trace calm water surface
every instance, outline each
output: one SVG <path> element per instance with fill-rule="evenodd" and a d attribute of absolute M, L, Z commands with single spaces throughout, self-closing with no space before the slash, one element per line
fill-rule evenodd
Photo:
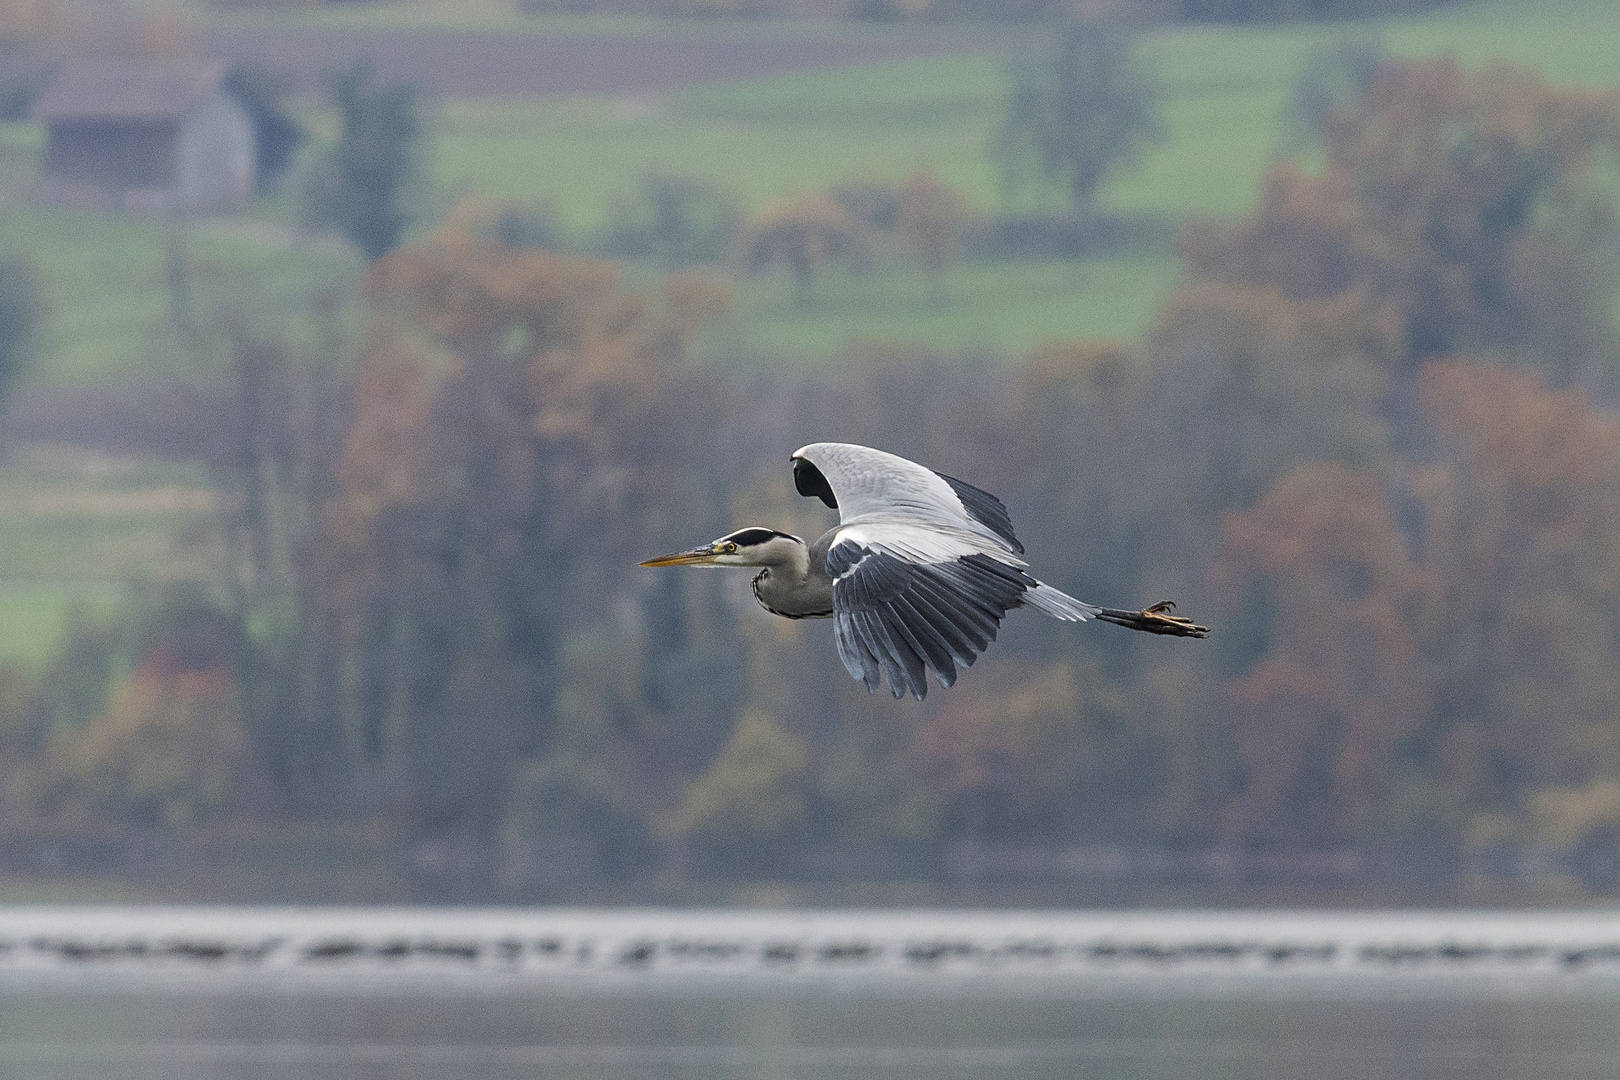
<path fill-rule="evenodd" d="M 1130 1080 L 1141 1078 L 1389 1080 L 1550 1080 L 1620 1076 L 1620 1003 L 1594 1001 L 1404 1001 L 1112 999 L 1045 995 L 902 995 L 848 991 L 730 995 L 709 990 L 690 995 L 573 993 L 512 996 L 343 995 L 33 992 L 0 994 L 0 1076 L 47 1078 L 389 1078 L 625 1078 L 631 1080 L 895 1077 Z"/>

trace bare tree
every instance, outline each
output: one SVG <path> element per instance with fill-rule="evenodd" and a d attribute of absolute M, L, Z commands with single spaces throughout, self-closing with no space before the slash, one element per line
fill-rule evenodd
<path fill-rule="evenodd" d="M 1010 179 L 1018 179 L 1034 165 L 1043 177 L 1066 186 L 1077 209 L 1089 209 L 1102 182 L 1113 167 L 1131 160 L 1142 142 L 1159 134 L 1157 93 L 1132 58 L 1133 28 L 1123 15 L 1108 14 L 1071 19 L 1062 25 L 1051 53 L 1017 69 L 998 143 Z"/>

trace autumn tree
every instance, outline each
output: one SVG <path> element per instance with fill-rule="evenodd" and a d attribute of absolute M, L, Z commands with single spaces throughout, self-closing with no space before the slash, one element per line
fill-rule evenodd
<path fill-rule="evenodd" d="M 115 624 L 75 629 L 70 649 L 82 666 L 76 671 L 52 670 L 41 679 L 28 708 L 22 746 L 27 767 L 16 771 L 7 794 L 8 812 L 56 822 L 56 827 L 95 831 L 124 827 L 181 829 L 270 810 L 274 799 L 244 713 L 241 686 L 252 675 L 251 646 L 238 621 L 202 596 L 184 589 L 149 595 L 138 613 Z"/>
<path fill-rule="evenodd" d="M 1005 492 L 1023 509 L 1018 520 L 1019 534 L 1030 549 L 1046 551 L 1042 576 L 1075 595 L 1126 596 L 1136 588 L 1137 550 L 1124 510 L 1130 506 L 1129 487 L 1133 479 L 1131 430 L 1149 360 L 1140 346 L 1109 340 L 1051 340 L 1033 348 L 1014 371 L 1010 405 L 1004 427 L 1011 437 L 1006 456 L 1017 463 Z M 1124 638 L 1097 642 L 1101 648 L 1124 648 Z"/>
<path fill-rule="evenodd" d="M 147 656 L 115 692 L 104 711 L 86 727 L 53 745 L 48 764 L 53 782 L 41 797 L 42 809 L 70 816 L 93 814 L 126 824 L 183 827 L 251 803 L 246 798 L 256 776 L 249 740 L 240 716 L 233 673 L 227 664 L 193 668 L 168 645 Z"/>
<path fill-rule="evenodd" d="M 1451 351 L 1482 350 L 1534 357 L 1556 382 L 1605 383 L 1614 377 L 1608 310 L 1609 282 L 1598 254 L 1616 233 L 1612 212 L 1588 187 L 1598 151 L 1620 145 L 1620 95 L 1554 87 L 1536 72 L 1500 64 L 1467 71 L 1450 60 L 1387 62 L 1352 108 L 1334 113 L 1329 123 L 1327 168 L 1312 174 L 1289 164 L 1276 166 L 1264 181 L 1260 210 L 1235 226 L 1202 224 L 1185 232 L 1182 247 L 1188 265 L 1201 277 L 1263 285 L 1296 299 L 1356 294 L 1398 318 L 1409 363 Z"/>
<path fill-rule="evenodd" d="M 766 205 L 745 224 L 740 241 L 741 262 L 752 273 L 776 264 L 786 265 L 793 279 L 796 306 L 802 311 L 809 310 L 813 299 L 812 285 L 818 267 L 835 260 L 856 260 L 864 258 L 867 243 L 864 229 L 849 211 L 824 192 L 815 192 Z"/>
<path fill-rule="evenodd" d="M 705 772 L 690 782 L 678 811 L 669 819 L 667 829 L 673 835 L 693 839 L 710 848 L 757 858 L 801 834 L 806 824 L 809 752 L 807 746 L 773 718 L 757 710 L 747 710 L 738 719 L 729 739 Z"/>
<path fill-rule="evenodd" d="M 909 177 L 899 193 L 896 233 L 903 244 L 929 276 L 931 302 L 942 307 L 946 300 L 942 273 L 955 253 L 966 211 L 966 202 L 958 193 L 943 185 L 933 173 L 926 169 L 917 169 Z"/>
<path fill-rule="evenodd" d="M 1135 474 L 1116 511 L 1142 527 L 1145 564 L 1192 566 L 1216 543 L 1218 514 L 1254 501 L 1271 483 L 1299 465 L 1318 460 L 1340 460 L 1368 467 L 1380 465 L 1389 453 L 1389 430 L 1381 408 L 1400 347 L 1392 322 L 1351 293 L 1324 300 L 1294 301 L 1272 289 L 1205 284 L 1183 290 L 1166 303 L 1153 330 L 1124 440 Z M 1166 503 L 1177 507 L 1176 513 L 1163 513 Z"/>
<path fill-rule="evenodd" d="M 1620 646 L 1613 614 L 1620 609 L 1620 419 L 1576 389 L 1549 391 L 1537 376 L 1459 360 L 1430 363 L 1420 372 L 1421 401 L 1439 439 L 1438 458 L 1419 486 L 1426 514 L 1421 553 L 1439 591 L 1444 622 L 1432 629 L 1438 712 L 1433 768 L 1480 807 L 1513 808 L 1531 790 L 1620 775 L 1620 740 L 1612 720 L 1620 706 L 1620 682 L 1613 660 Z"/>
<path fill-rule="evenodd" d="M 1237 750 L 1246 774 L 1242 792 L 1226 809 L 1224 832 L 1230 837 L 1315 845 L 1344 843 L 1365 827 L 1387 789 L 1398 745 L 1428 720 L 1430 687 L 1419 653 L 1422 609 L 1429 596 L 1429 578 L 1409 560 L 1377 478 L 1334 464 L 1301 465 L 1276 482 L 1253 507 L 1223 519 L 1223 548 L 1210 571 L 1230 607 L 1258 607 L 1250 618 L 1265 626 L 1263 654 L 1229 685 Z"/>
<path fill-rule="evenodd" d="M 1114 836 L 1134 832 L 1126 819 L 1140 814 L 1153 789 L 1130 771 L 1130 749 L 1115 745 L 1119 716 L 1097 699 L 1095 688 L 1105 676 L 1094 662 L 1079 670 L 1073 660 L 1042 665 L 1006 658 L 1001 663 L 987 668 L 945 698 L 919 734 L 919 755 L 939 790 L 943 832 L 954 838 L 990 843 L 1056 843 L 1105 830 Z"/>
<path fill-rule="evenodd" d="M 1165 304 L 1145 347 L 1048 348 L 1025 365 L 1019 417 L 1012 426 L 1028 444 L 1022 482 L 1032 484 L 1030 504 L 1051 512 L 1031 520 L 1024 539 L 1054 553 L 1047 579 L 1075 595 L 1145 605 L 1168 596 L 1197 611 L 1215 607 L 1204 565 L 1221 543 L 1221 514 L 1252 504 L 1284 476 L 1308 462 L 1337 459 L 1379 476 L 1393 466 L 1390 429 L 1382 407 L 1401 350 L 1394 322 L 1352 294 L 1324 300 L 1292 300 L 1275 290 L 1204 282 L 1185 287 Z M 1141 812 L 1159 833 L 1218 840 L 1221 809 L 1229 800 L 1235 750 L 1208 718 L 1230 714 L 1231 703 L 1221 690 L 1235 629 L 1224 622 L 1212 649 L 1165 651 L 1135 635 L 1087 635 L 1084 643 L 1126 694 L 1115 712 L 1153 748 L 1155 797 Z M 1121 741 L 1121 755 L 1141 752 Z"/>
<path fill-rule="evenodd" d="M 1426 464 L 1370 474 L 1324 463 L 1304 466 L 1275 483 L 1253 507 L 1226 517 L 1212 581 L 1232 609 L 1227 623 L 1244 665 L 1228 686 L 1235 744 L 1246 773 L 1245 787 L 1225 812 L 1230 836 L 1335 843 L 1379 829 L 1443 828 L 1459 843 L 1473 814 L 1527 812 L 1534 792 L 1579 788 L 1620 774 L 1620 745 L 1611 720 L 1620 698 L 1611 658 L 1620 646 L 1607 613 L 1620 608 L 1620 419 L 1592 405 L 1578 388 L 1551 391 L 1534 375 L 1457 359 L 1427 363 L 1419 372 L 1419 402 L 1437 445 Z M 1404 506 L 1410 529 L 1395 528 L 1394 505 Z"/>
<path fill-rule="evenodd" d="M 659 405 L 689 398 L 680 361 L 684 339 L 724 298 L 700 279 L 672 279 L 656 299 L 624 292 L 612 264 L 507 247 L 463 214 L 429 240 L 380 259 L 366 280 L 371 325 L 356 384 L 354 412 L 311 570 L 313 594 L 330 614 L 335 651 L 346 658 L 332 676 L 343 751 L 361 772 L 371 768 L 401 800 L 393 809 L 413 830 L 489 835 L 498 818 L 514 763 L 542 752 L 555 734 L 553 706 L 570 678 L 579 678 L 578 711 L 599 697 L 606 712 L 637 699 L 633 667 L 596 672 L 563 660 L 570 636 L 598 625 L 601 599 L 621 588 L 622 568 L 645 556 L 646 537 L 668 528 L 659 511 L 682 489 L 666 468 L 682 451 L 662 439 L 670 429 Z"/>

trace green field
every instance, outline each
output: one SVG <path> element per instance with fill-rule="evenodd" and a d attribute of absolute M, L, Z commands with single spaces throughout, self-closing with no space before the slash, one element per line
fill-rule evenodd
<path fill-rule="evenodd" d="M 645 98 L 438 102 L 431 117 L 424 173 L 415 197 L 419 233 L 461 197 L 476 195 L 549 209 L 568 249 L 588 250 L 603 226 L 638 203 L 642 176 L 657 171 L 709 180 L 743 212 L 768 199 L 830 184 L 897 181 L 918 165 L 930 167 L 984 215 L 1060 207 L 1063 195 L 1050 189 L 1005 190 L 991 150 L 1012 58 L 992 52 L 876 64 L 704 87 Z M 219 369 L 224 354 L 209 328 L 218 309 L 237 306 L 293 331 L 310 330 L 302 313 L 315 292 L 350 282 L 361 264 L 339 246 L 298 237 L 296 199 L 286 194 L 258 201 L 233 220 L 194 223 L 178 238 L 161 224 L 114 215 L 40 210 L 26 202 L 41 142 L 34 125 L 0 123 L 0 251 L 29 253 L 42 271 L 51 307 L 27 388 L 160 375 L 190 379 Z M 1104 186 L 1104 209 L 1171 220 L 1190 215 L 1233 216 L 1252 206 L 1261 172 L 1288 147 L 1280 115 L 1306 58 L 1351 31 L 1376 30 L 1397 53 L 1451 53 L 1472 64 L 1498 56 L 1535 66 L 1562 83 L 1620 84 L 1620 4 L 1609 0 L 1500 0 L 1363 26 L 1166 28 L 1145 37 L 1141 58 L 1163 91 L 1165 137 Z M 959 262 L 946 273 L 943 306 L 932 301 L 928 281 L 899 251 L 879 243 L 869 272 L 830 268 L 817 278 L 811 310 L 799 311 L 782 272 L 739 280 L 736 317 L 705 335 L 699 352 L 715 363 L 809 365 L 842 355 L 851 341 L 881 340 L 975 355 L 1017 355 L 1046 338 L 1070 336 L 1139 337 L 1177 281 L 1178 266 L 1162 249 L 1073 261 Z M 88 463 L 16 454 L 0 462 L 0 657 L 42 665 L 74 609 L 94 614 L 117 604 L 124 582 L 214 574 L 208 554 L 184 535 L 205 528 L 200 476 L 167 474 L 159 465 Z M 206 15 L 210 24 L 496 28 L 511 32 L 664 35 L 803 33 L 854 35 L 897 32 L 857 26 L 516 16 L 509 5 L 415 1 Z M 180 252 L 195 332 L 177 327 L 172 267 Z M 314 102 L 302 106 L 319 138 L 330 138 L 334 119 Z M 650 284 L 659 268 L 631 264 L 626 279 Z"/>
<path fill-rule="evenodd" d="M 1063 206 L 1062 193 L 1051 188 L 1006 190 L 992 149 L 1005 95 L 1007 59 L 1000 56 L 930 58 L 690 90 L 647 101 L 449 102 L 440 109 L 431 164 L 434 186 L 550 206 L 564 228 L 586 231 L 600 226 L 617 207 L 634 198 L 643 174 L 665 172 L 712 180 L 746 207 L 815 187 L 859 181 L 894 182 L 923 165 L 966 195 L 981 214 Z M 1146 150 L 1138 166 L 1115 176 L 1102 192 L 1106 209 L 1169 214 L 1234 214 L 1251 205 L 1254 182 L 1279 144 L 1278 117 L 1292 74 L 1276 85 L 1238 85 L 1211 95 L 1202 86 L 1165 94 L 1165 137 Z"/>
<path fill-rule="evenodd" d="M 276 8 L 196 3 L 195 15 L 202 25 L 225 27 L 283 27 L 477 30 L 554 35 L 599 34 L 676 38 L 727 36 L 876 38 L 894 33 L 892 26 L 844 22 L 716 19 L 664 20 L 632 16 L 595 14 L 521 15 L 514 0 L 374 0 L 363 4 L 292 5 Z M 1560 81 L 1605 84 L 1614 80 L 1620 14 L 1612 0 L 1461 0 L 1417 17 L 1386 18 L 1357 24 L 1383 30 L 1393 48 L 1409 54 L 1451 53 L 1468 64 L 1499 57 L 1534 66 Z M 1345 28 L 1341 25 L 1315 23 L 1275 28 L 1201 29 L 1161 31 L 1148 46 L 1150 60 L 1165 62 L 1161 75 L 1167 82 L 1272 78 L 1281 71 L 1285 85 L 1299 60 L 1315 43 Z M 1206 57 L 1202 43 L 1212 38 L 1220 39 Z"/>
<path fill-rule="evenodd" d="M 1009 56 L 992 54 L 928 58 L 703 87 L 649 98 L 445 102 L 436 117 L 429 172 L 440 205 L 466 193 L 546 207 L 574 246 L 586 246 L 593 232 L 637 201 L 642 175 L 659 172 L 706 179 L 745 209 L 804 189 L 855 181 L 891 183 L 927 165 L 985 214 L 1059 208 L 1064 196 L 1051 188 L 1007 190 L 991 150 L 1004 99 Z M 706 351 L 734 360 L 752 353 L 810 359 L 836 352 L 852 339 L 891 338 L 944 349 L 1018 352 L 1050 336 L 1138 336 L 1176 279 L 1176 266 L 1161 252 L 1063 266 L 1015 263 L 958 266 L 949 274 L 949 308 L 930 308 L 921 276 L 901 258 L 880 259 L 880 273 L 856 278 L 835 269 L 828 273 L 809 316 L 793 309 L 784 275 L 740 282 L 736 322 L 703 343 Z M 1164 137 L 1106 184 L 1100 196 L 1104 209 L 1169 217 L 1237 215 L 1252 207 L 1262 171 L 1289 147 L 1280 117 L 1303 65 L 1315 50 L 1370 28 L 1301 23 L 1287 27 L 1171 28 L 1146 36 L 1141 59 L 1163 90 Z M 1420 18 L 1382 20 L 1371 27 L 1396 52 L 1419 55 L 1449 52 L 1470 63 L 1501 57 L 1539 67 L 1555 79 L 1575 83 L 1620 82 L 1620 5 L 1598 0 L 1460 4 Z M 364 7 L 373 25 L 453 25 L 455 6 L 423 2 Z M 759 24 L 667 24 L 621 19 L 610 28 L 625 34 L 762 32 Z M 600 21 L 555 16 L 524 24 L 548 32 L 606 28 Z M 328 7 L 300 17 L 349 20 L 359 15 Z"/>
<path fill-rule="evenodd" d="M 176 579 L 207 580 L 217 576 L 218 552 L 212 546 L 213 499 L 199 468 L 159 462 L 129 461 L 64 447 L 19 447 L 0 461 L 0 661 L 19 662 L 34 673 L 43 667 L 73 618 L 95 619 L 117 609 L 130 583 Z"/>
<path fill-rule="evenodd" d="M 76 621 L 92 621 L 113 615 L 124 601 L 123 592 L 116 587 L 105 585 L 89 588 L 74 588 L 54 582 L 26 582 L 13 585 L 0 583 L 0 664 L 16 664 L 31 676 L 36 676 L 47 667 L 62 639 Z"/>
<path fill-rule="evenodd" d="M 828 184 L 896 181 L 918 165 L 930 167 L 985 214 L 1061 206 L 1060 191 L 1004 188 L 991 148 L 1002 107 L 1009 56 L 988 54 L 926 58 L 716 85 L 646 98 L 441 102 L 432 117 L 424 180 L 415 199 L 424 224 L 471 193 L 548 208 L 572 248 L 587 248 L 600 227 L 637 202 L 642 176 L 658 171 L 710 180 L 745 211 L 765 200 Z M 815 311 L 806 318 L 785 302 L 786 283 L 770 279 L 741 282 L 736 326 L 711 336 L 708 347 L 811 358 L 837 351 L 851 338 L 891 337 L 943 348 L 1018 352 L 1042 336 L 1138 335 L 1176 276 L 1166 255 L 1145 252 L 1088 265 L 962 265 L 951 272 L 946 310 L 906 301 L 927 291 L 902 258 L 879 259 L 881 274 L 852 282 L 830 273 Z M 1100 200 L 1105 209 L 1160 216 L 1236 215 L 1254 204 L 1257 177 L 1287 146 L 1279 116 L 1306 57 L 1348 31 L 1342 25 L 1300 24 L 1281 27 L 1167 28 L 1145 37 L 1141 58 L 1163 90 L 1165 136 L 1106 184 Z M 174 334 L 164 229 L 110 215 L 40 213 L 24 202 L 40 137 L 31 125 L 0 125 L 0 248 L 31 252 L 43 268 L 54 304 L 32 383 L 208 368 L 218 357 L 186 348 Z M 1399 53 L 1451 52 L 1472 63 L 1499 56 L 1537 66 L 1563 82 L 1620 81 L 1620 5 L 1600 0 L 1504 0 L 1447 7 L 1423 17 L 1385 20 L 1371 26 Z M 295 200 L 284 195 L 249 207 L 244 222 L 199 224 L 186 238 L 198 319 L 224 305 L 269 303 L 284 310 L 354 273 L 355 261 L 289 239 Z M 893 28 L 555 17 L 523 19 L 498 2 L 470 7 L 434 0 L 208 16 L 211 22 L 238 25 L 492 26 L 538 33 L 601 32 L 674 36 L 750 33 L 893 34 Z M 331 117 L 311 108 L 318 135 L 330 136 Z"/>
<path fill-rule="evenodd" d="M 797 311 L 787 275 L 780 271 L 740 282 L 736 318 L 713 329 L 698 345 L 700 353 L 716 358 L 786 358 L 803 365 L 837 354 L 852 341 L 881 340 L 951 352 L 1018 355 L 1051 338 L 1074 336 L 1136 337 L 1174 287 L 1179 273 L 1174 260 L 1161 256 L 1124 256 L 1078 261 L 1043 260 L 1004 264 L 966 263 L 948 273 L 943 306 L 932 298 L 925 274 L 896 252 L 863 274 L 831 266 L 816 279 L 812 309 Z"/>
<path fill-rule="evenodd" d="M 861 179 L 896 180 L 918 164 L 931 167 L 985 212 L 1060 203 L 1058 192 L 1003 192 L 990 150 L 1005 94 L 1007 57 L 986 55 L 930 58 L 706 87 L 646 99 L 549 102 L 449 102 L 442 108 L 431 169 L 435 185 L 522 201 L 549 202 L 565 226 L 593 227 L 629 194 L 641 173 L 665 171 L 720 180 L 746 205 L 812 187 Z M 1173 28 L 1147 35 L 1140 58 L 1163 91 L 1165 137 L 1145 152 L 1137 168 L 1115 175 L 1102 192 L 1103 207 L 1137 212 L 1231 215 L 1252 206 L 1256 178 L 1285 145 L 1279 115 L 1307 57 L 1351 31 L 1380 33 L 1393 52 L 1417 55 L 1450 53 L 1471 64 L 1499 57 L 1538 67 L 1559 82 L 1598 84 L 1620 82 L 1620 5 L 1598 0 L 1458 4 L 1421 18 L 1393 19 L 1362 26 L 1299 24 L 1283 27 Z M 417 3 L 395 8 L 419 13 L 432 8 Z"/>

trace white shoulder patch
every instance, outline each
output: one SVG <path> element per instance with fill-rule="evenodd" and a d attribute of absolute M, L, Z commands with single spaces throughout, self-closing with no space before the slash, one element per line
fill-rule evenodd
<path fill-rule="evenodd" d="M 974 555 L 985 555 L 1011 566 L 1023 568 L 1027 563 L 1010 552 L 997 540 L 987 541 L 982 537 L 954 527 L 939 527 L 904 516 L 890 515 L 874 515 L 869 519 L 845 525 L 834 534 L 833 545 L 848 541 L 869 550 L 886 554 L 914 563 L 933 564 L 949 562 Z"/>

